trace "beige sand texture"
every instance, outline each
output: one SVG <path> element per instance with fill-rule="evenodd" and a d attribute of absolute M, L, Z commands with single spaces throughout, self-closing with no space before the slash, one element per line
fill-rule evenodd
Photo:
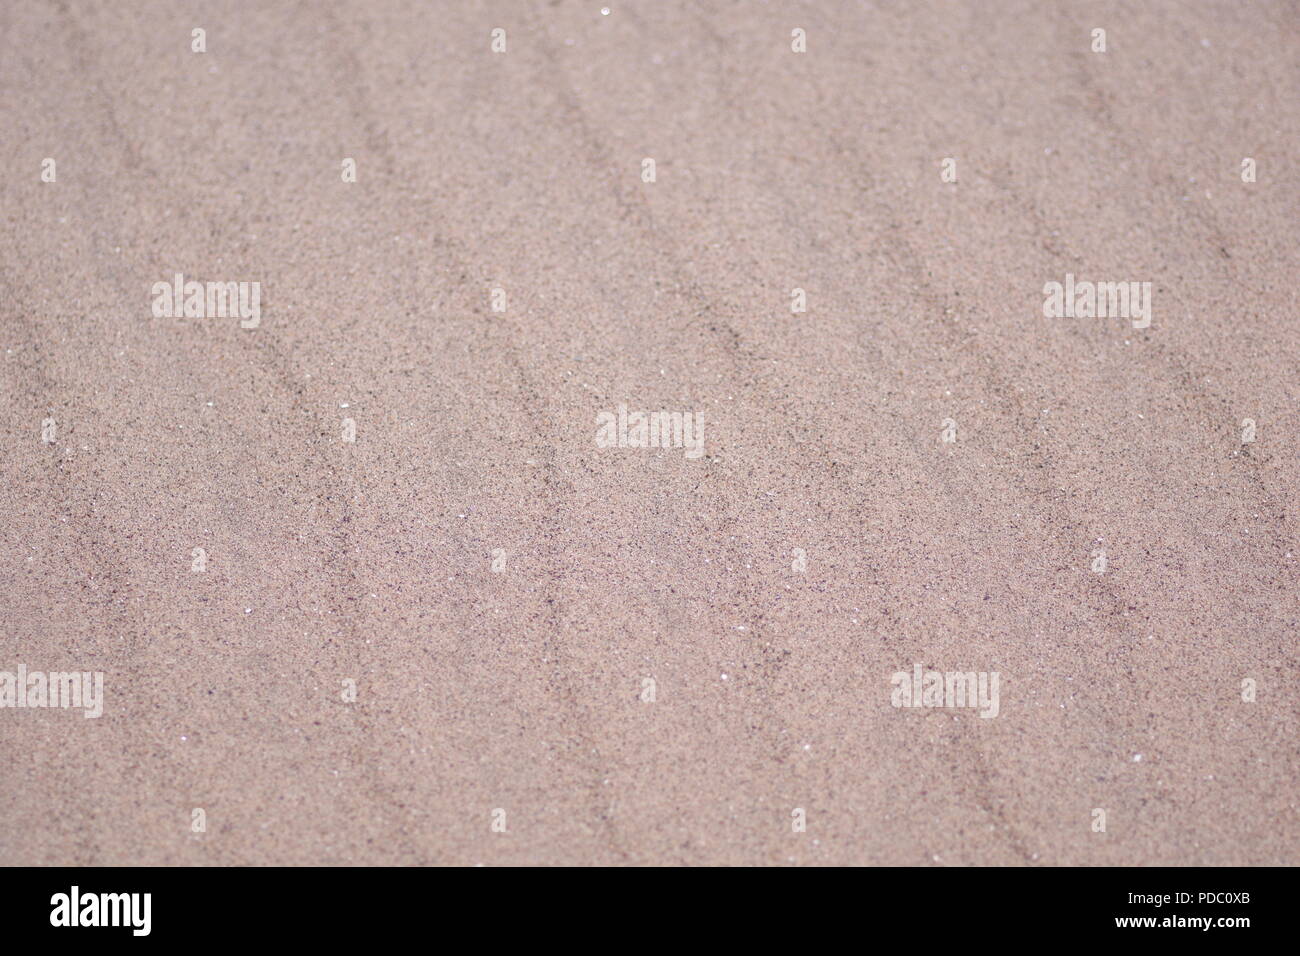
<path fill-rule="evenodd" d="M 0 4 L 1 670 L 102 671 L 104 716 L 37 707 L 0 709 L 0 864 L 1290 865 L 1300 861 L 1297 474 L 1300 13 L 1295 2 L 716 2 L 597 0 L 541 2 L 36 0 Z M 1085 280 L 1151 282 L 1153 320 L 1044 317 L 1044 285 L 1069 274 Z M 261 283 L 261 327 L 227 317 L 155 317 L 151 288 L 174 277 Z M 923 668 L 1000 674 L 1000 711 L 892 706 L 891 674 Z M 619 408 L 700 413 L 705 450 L 597 447 L 597 415 Z"/>

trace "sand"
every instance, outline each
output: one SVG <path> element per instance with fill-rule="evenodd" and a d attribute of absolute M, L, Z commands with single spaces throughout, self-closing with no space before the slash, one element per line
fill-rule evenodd
<path fill-rule="evenodd" d="M 663 0 L 526 3 L 31 2 L 0 7 L 0 434 L 0 670 L 102 672 L 103 716 L 38 706 L 0 709 L 0 864 L 1254 865 L 1300 861 L 1297 472 L 1300 52 L 1294 3 L 693 3 Z M 1150 327 L 1119 317 L 1044 317 L 1044 283 L 1076 280 L 1151 282 Z M 966 707 L 893 707 L 891 675 L 922 670 L 1000 675 L 997 717 Z M 704 449 L 597 446 L 597 416 L 620 408 L 699 414 Z M 186 280 L 260 283 L 260 319 L 154 315 L 154 284 Z"/>

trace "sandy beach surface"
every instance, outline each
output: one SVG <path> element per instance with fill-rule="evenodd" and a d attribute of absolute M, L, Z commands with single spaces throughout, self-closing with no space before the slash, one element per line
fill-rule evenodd
<path fill-rule="evenodd" d="M 102 673 L 102 715 L 14 701 L 0 710 L 0 864 L 1257 865 L 1300 861 L 1298 425 L 1300 389 L 1300 12 L 1294 2 L 545 2 L 34 0 L 0 6 L 0 671 Z M 1045 283 L 1149 282 L 1150 319 L 1044 315 Z M 600 447 L 597 421 L 620 409 L 692 414 L 703 447 Z M 259 317 L 155 314 L 177 273 L 186 281 L 259 283 Z M 897 705 L 896 672 L 998 675 L 996 707 Z"/>

